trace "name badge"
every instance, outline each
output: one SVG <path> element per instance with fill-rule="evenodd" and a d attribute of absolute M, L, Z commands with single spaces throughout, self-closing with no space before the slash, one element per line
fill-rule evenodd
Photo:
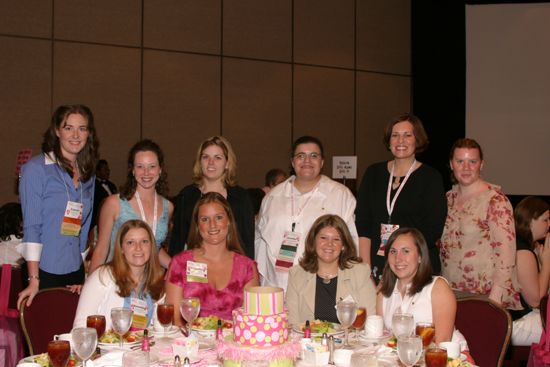
<path fill-rule="evenodd" d="M 207 272 L 207 264 L 205 263 L 195 262 L 191 261 L 187 261 L 186 274 L 187 282 L 191 282 L 208 283 Z"/>
<path fill-rule="evenodd" d="M 146 301 L 138 298 L 132 297 L 130 307 L 133 311 L 133 315 L 132 319 L 131 330 L 141 330 L 147 328 L 147 321 L 148 307 Z"/>
<path fill-rule="evenodd" d="M 288 272 L 293 265 L 297 254 L 297 250 L 301 236 L 301 234 L 297 232 L 293 231 L 285 231 L 284 237 L 275 263 L 275 267 L 277 271 Z"/>
<path fill-rule="evenodd" d="M 60 233 L 67 236 L 79 236 L 81 228 L 82 220 L 83 208 L 83 204 L 78 202 L 68 201 L 64 214 L 61 226 Z"/>
<path fill-rule="evenodd" d="M 380 246 L 377 252 L 378 257 L 379 256 L 385 256 L 385 247 L 391 234 L 399 228 L 399 225 L 395 224 L 384 224 L 382 223 L 380 227 L 380 240 L 381 238 Z"/>

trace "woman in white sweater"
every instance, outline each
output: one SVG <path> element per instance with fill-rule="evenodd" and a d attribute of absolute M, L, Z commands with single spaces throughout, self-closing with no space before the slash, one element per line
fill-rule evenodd
<path fill-rule="evenodd" d="M 78 327 L 86 326 L 86 316 L 100 314 L 106 317 L 106 331 L 111 328 L 110 310 L 115 307 L 128 307 L 134 310 L 132 329 L 142 329 L 150 325 L 154 315 L 154 303 L 163 296 L 164 289 L 163 270 L 156 255 L 157 250 L 153 234 L 148 224 L 140 220 L 129 220 L 120 227 L 116 240 L 113 260 L 107 264 L 100 267 L 87 278 L 82 290 L 73 326 Z"/>

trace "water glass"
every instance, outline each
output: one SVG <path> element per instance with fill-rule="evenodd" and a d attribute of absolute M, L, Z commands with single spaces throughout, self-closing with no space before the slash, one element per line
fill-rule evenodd
<path fill-rule="evenodd" d="M 77 356 L 82 360 L 82 365 L 86 367 L 86 362 L 91 356 L 94 352 L 96 348 L 97 344 L 97 333 L 96 328 L 82 327 L 73 329 L 71 333 L 72 337 L 74 351 Z"/>
<path fill-rule="evenodd" d="M 336 311 L 337 317 L 341 325 L 345 332 L 345 342 L 342 348 L 351 348 L 351 345 L 349 344 L 348 335 L 349 331 L 348 329 L 353 323 L 357 315 L 357 303 L 352 301 L 339 300 L 336 305 Z"/>
<path fill-rule="evenodd" d="M 401 362 L 407 367 L 411 367 L 417 363 L 421 355 L 423 350 L 422 339 L 417 336 L 408 336 L 402 335 L 397 338 L 397 348 L 398 356 Z"/>
<path fill-rule="evenodd" d="M 120 337 L 120 348 L 124 347 L 123 346 L 123 335 L 127 333 L 130 328 L 133 314 L 132 309 L 119 307 L 120 308 L 111 308 L 111 321 L 113 329 Z"/>
<path fill-rule="evenodd" d="M 414 317 L 412 314 L 404 313 L 395 313 L 392 317 L 392 331 L 393 335 L 397 338 L 402 335 L 410 336 L 414 333 L 415 327 Z"/>
<path fill-rule="evenodd" d="M 188 297 L 181 300 L 180 305 L 180 311 L 182 316 L 187 323 L 188 335 L 190 335 L 192 323 L 196 319 L 200 312 L 200 300 L 195 297 Z"/>

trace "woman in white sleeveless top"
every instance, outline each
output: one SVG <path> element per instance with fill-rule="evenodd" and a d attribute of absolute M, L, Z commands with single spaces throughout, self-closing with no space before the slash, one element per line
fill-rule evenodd
<path fill-rule="evenodd" d="M 435 329 L 435 342 L 453 341 L 461 343 L 461 350 L 467 350 L 467 344 L 462 334 L 454 328 L 454 324 L 456 312 L 456 299 L 451 289 L 444 278 L 437 276 L 432 276 L 432 272 L 427 245 L 423 235 L 416 228 L 400 228 L 391 235 L 385 250 L 386 262 L 377 299 L 377 313 L 383 317 L 386 330 L 391 328 L 393 314 L 397 312 L 413 314 L 415 323 L 424 322 L 434 323 Z"/>

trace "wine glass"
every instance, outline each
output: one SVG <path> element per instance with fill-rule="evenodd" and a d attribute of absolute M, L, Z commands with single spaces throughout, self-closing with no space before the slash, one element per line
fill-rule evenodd
<path fill-rule="evenodd" d="M 104 315 L 90 315 L 88 316 L 87 317 L 87 327 L 94 328 L 96 329 L 97 335 L 97 336 L 98 341 L 103 335 L 105 331 L 106 327 L 106 320 Z"/>
<path fill-rule="evenodd" d="M 174 306 L 171 304 L 162 303 L 164 304 L 158 304 L 157 307 L 157 316 L 159 323 L 164 327 L 164 331 L 165 335 L 168 332 L 167 327 L 168 329 L 171 325 L 173 321 L 174 313 Z"/>
<path fill-rule="evenodd" d="M 359 330 L 364 328 L 366 320 L 367 314 L 366 308 L 364 307 L 358 307 L 356 312 L 356 316 L 355 320 L 352 325 L 355 330 L 355 339 L 358 340 L 359 336 Z"/>
<path fill-rule="evenodd" d="M 120 348 L 124 347 L 123 346 L 123 335 L 130 329 L 133 313 L 133 311 L 128 308 L 118 307 L 111 309 L 111 320 L 113 329 L 120 337 Z"/>
<path fill-rule="evenodd" d="M 357 304 L 352 301 L 338 300 L 336 306 L 336 311 L 337 317 L 341 325 L 345 332 L 345 342 L 343 348 L 350 349 L 351 345 L 349 344 L 348 335 L 349 331 L 348 329 L 353 323 L 357 315 Z"/>
<path fill-rule="evenodd" d="M 182 299 L 180 303 L 180 311 L 182 316 L 187 323 L 188 335 L 190 335 L 192 323 L 196 319 L 199 314 L 200 310 L 200 302 L 199 298 L 193 297 L 187 297 Z"/>
<path fill-rule="evenodd" d="M 87 328 L 82 327 L 73 329 L 71 333 L 72 337 L 74 351 L 78 357 L 82 360 L 82 366 L 86 366 L 86 362 L 91 356 L 94 352 L 96 348 L 98 337 L 97 332 L 95 328 L 85 327 Z"/>
<path fill-rule="evenodd" d="M 66 367 L 70 358 L 71 350 L 69 341 L 63 340 L 56 340 L 48 342 L 48 346 L 47 351 L 50 363 L 54 367 Z"/>
<path fill-rule="evenodd" d="M 399 360 L 407 367 L 411 367 L 415 365 L 419 360 L 423 350 L 422 339 L 417 336 L 413 336 L 401 335 L 397 337 L 397 349 Z"/>
<path fill-rule="evenodd" d="M 415 328 L 414 318 L 412 314 L 402 313 L 395 313 L 392 317 L 392 332 L 395 337 L 398 337 L 402 335 L 408 336 L 412 335 Z"/>

